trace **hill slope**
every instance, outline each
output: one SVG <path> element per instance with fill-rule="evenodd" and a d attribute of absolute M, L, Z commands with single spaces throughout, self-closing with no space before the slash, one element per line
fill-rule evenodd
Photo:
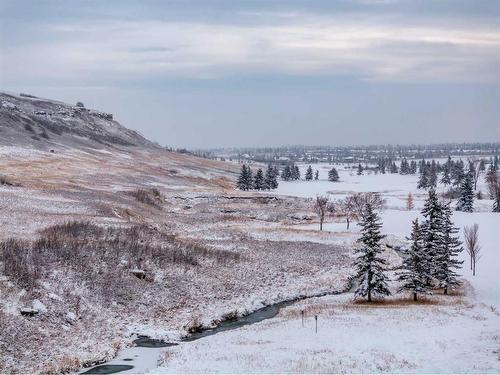
<path fill-rule="evenodd" d="M 158 148 L 159 146 L 146 139 L 137 132 L 126 128 L 112 119 L 114 115 L 56 101 L 28 96 L 0 93 L 0 145 L 20 145 L 33 147 L 37 149 L 44 149 L 62 147 L 82 147 L 101 148 L 105 146 L 135 146 L 151 148 Z"/>

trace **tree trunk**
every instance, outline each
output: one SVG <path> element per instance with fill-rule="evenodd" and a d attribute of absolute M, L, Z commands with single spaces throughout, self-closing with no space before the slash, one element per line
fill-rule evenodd
<path fill-rule="evenodd" d="M 347 224 L 347 230 L 349 230 L 349 226 L 350 222 L 348 217 L 346 218 Z"/>
<path fill-rule="evenodd" d="M 444 289 L 444 294 L 447 295 L 448 293 L 448 289 L 446 286 Z"/>
<path fill-rule="evenodd" d="M 473 263 L 473 276 L 475 276 L 476 272 L 476 262 L 474 258 Z"/>
<path fill-rule="evenodd" d="M 322 231 L 323 221 L 324 220 L 320 219 L 320 231 Z"/>
<path fill-rule="evenodd" d="M 417 301 L 417 293 L 415 292 L 413 292 L 413 301 Z"/>
<path fill-rule="evenodd" d="M 371 302 L 371 289 L 369 289 L 368 292 L 368 302 Z"/>

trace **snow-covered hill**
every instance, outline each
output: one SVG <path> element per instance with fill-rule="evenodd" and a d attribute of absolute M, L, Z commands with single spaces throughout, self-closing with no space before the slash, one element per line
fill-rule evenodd
<path fill-rule="evenodd" d="M 135 146 L 146 148 L 155 148 L 160 147 L 145 138 L 137 132 L 126 128 L 113 119 L 113 115 L 108 113 L 86 108 L 82 106 L 72 105 L 57 101 L 29 96 L 22 94 L 18 95 L 0 92 L 0 145 L 19 145 L 44 150 L 56 148 L 78 148 L 82 147 L 101 148 L 105 146 L 122 146 L 126 147 Z"/>

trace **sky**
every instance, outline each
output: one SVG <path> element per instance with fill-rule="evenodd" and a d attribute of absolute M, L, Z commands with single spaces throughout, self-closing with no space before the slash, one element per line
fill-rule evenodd
<path fill-rule="evenodd" d="M 88 107 L 110 112 L 124 125 L 163 145 L 196 149 L 243 146 L 392 144 L 500 141 L 500 0 L 484 0 L 273 0 L 96 1 L 92 0 L 52 1 L 0 0 L 0 90 L 26 93 L 73 103 L 80 100 Z"/>

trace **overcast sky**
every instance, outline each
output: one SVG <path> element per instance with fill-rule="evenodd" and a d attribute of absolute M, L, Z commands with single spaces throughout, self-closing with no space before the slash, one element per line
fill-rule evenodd
<path fill-rule="evenodd" d="M 177 147 L 206 148 L 221 146 L 259 146 L 296 144 L 325 145 L 483 141 L 500 141 L 500 1 L 469 0 L 245 1 L 91 1 L 0 1 L 0 90 L 23 92 L 70 102 L 83 101 L 87 106 L 114 113 L 116 119 L 161 144 Z"/>

